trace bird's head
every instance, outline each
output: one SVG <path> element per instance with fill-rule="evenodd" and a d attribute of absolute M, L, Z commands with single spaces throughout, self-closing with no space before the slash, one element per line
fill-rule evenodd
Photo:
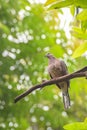
<path fill-rule="evenodd" d="M 48 53 L 44 56 L 47 57 L 49 59 L 51 59 L 56 58 L 50 53 Z"/>

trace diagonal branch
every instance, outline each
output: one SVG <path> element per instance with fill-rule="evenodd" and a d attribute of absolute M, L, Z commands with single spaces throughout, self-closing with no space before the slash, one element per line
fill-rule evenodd
<path fill-rule="evenodd" d="M 19 101 L 19 100 L 23 98 L 29 94 L 33 91 L 39 88 L 42 88 L 46 86 L 58 83 L 64 81 L 70 80 L 74 78 L 82 77 L 86 77 L 87 79 L 87 66 L 77 71 L 70 74 L 65 75 L 54 79 L 48 80 L 40 84 L 34 86 L 23 93 L 15 98 L 14 101 L 15 103 Z"/>

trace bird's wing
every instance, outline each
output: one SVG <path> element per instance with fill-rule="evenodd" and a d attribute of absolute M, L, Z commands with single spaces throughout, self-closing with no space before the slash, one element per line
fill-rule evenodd
<path fill-rule="evenodd" d="M 68 74 L 68 70 L 66 65 L 64 61 L 62 60 L 60 60 L 60 62 L 62 70 L 62 74 L 64 75 Z"/>
<path fill-rule="evenodd" d="M 54 78 L 52 76 L 49 72 L 49 74 L 52 80 Z M 60 85 L 57 83 L 56 85 L 61 89 Z"/>
<path fill-rule="evenodd" d="M 68 70 L 66 65 L 64 61 L 62 60 L 60 60 L 61 65 L 62 69 L 62 74 L 64 75 L 68 74 Z M 68 80 L 67 82 L 68 88 L 70 86 L 70 82 Z"/>
<path fill-rule="evenodd" d="M 53 78 L 50 73 L 49 74 L 51 78 L 52 80 Z"/>

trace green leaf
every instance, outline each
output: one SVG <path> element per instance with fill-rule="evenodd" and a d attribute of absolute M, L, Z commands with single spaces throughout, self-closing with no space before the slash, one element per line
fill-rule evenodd
<path fill-rule="evenodd" d="M 84 123 L 87 123 L 87 118 L 85 118 Z"/>
<path fill-rule="evenodd" d="M 87 130 L 87 124 L 86 124 L 82 122 L 77 122 L 75 123 L 69 124 L 64 126 L 63 128 L 66 130 Z"/>
<path fill-rule="evenodd" d="M 87 40 L 87 32 L 82 31 L 85 29 L 82 28 L 82 30 L 80 28 L 74 27 L 73 26 L 73 30 L 72 35 L 78 38 L 80 38 L 86 40 Z"/>
<path fill-rule="evenodd" d="M 87 25 L 87 21 L 82 21 L 81 23 L 81 27 L 83 31 L 85 31 L 86 34 Z"/>
<path fill-rule="evenodd" d="M 87 0 L 74 0 L 74 4 L 75 6 L 83 8 L 87 8 Z"/>
<path fill-rule="evenodd" d="M 49 7 L 49 9 L 53 9 L 56 8 L 56 9 L 68 6 L 73 4 L 73 1 L 74 0 L 70 1 L 72 0 L 67 0 L 63 1 L 64 0 L 56 2 Z"/>
<path fill-rule="evenodd" d="M 75 50 L 75 51 L 72 56 L 74 58 L 76 58 L 80 56 L 86 51 L 87 51 L 87 42 L 86 42 L 82 44 Z"/>
<path fill-rule="evenodd" d="M 75 6 L 73 4 L 70 8 L 70 11 L 73 16 L 74 16 L 75 12 Z"/>
<path fill-rule="evenodd" d="M 86 21 L 87 19 L 87 9 L 84 10 L 80 13 L 77 15 L 77 20 Z"/>
<path fill-rule="evenodd" d="M 45 6 L 50 5 L 49 9 L 53 9 L 56 8 L 56 9 L 69 6 L 73 4 L 74 6 L 83 8 L 87 8 L 87 0 L 82 0 L 84 1 L 80 0 L 71 0 L 73 1 L 69 0 L 46 0 L 48 1 L 44 4 L 47 5 Z"/>
<path fill-rule="evenodd" d="M 48 6 L 50 4 L 54 4 L 52 3 L 57 2 L 57 0 L 47 0 L 45 4 L 45 6 Z"/>

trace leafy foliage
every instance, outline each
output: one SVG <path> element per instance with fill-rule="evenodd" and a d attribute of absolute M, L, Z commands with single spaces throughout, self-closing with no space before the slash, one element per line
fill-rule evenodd
<path fill-rule="evenodd" d="M 86 130 L 87 128 L 87 120 L 86 118 L 84 122 L 78 122 L 67 125 L 64 126 L 64 129 L 67 130 Z"/>
<path fill-rule="evenodd" d="M 76 50 L 73 55 L 74 58 L 75 56 L 75 58 L 80 56 L 81 55 L 86 51 L 87 51 L 87 42 L 86 42 L 82 44 L 76 49 Z"/>
<path fill-rule="evenodd" d="M 67 39 L 66 34 L 64 30 L 60 28 L 60 19 L 59 15 L 64 13 L 60 10 L 51 10 L 49 11 L 40 4 L 31 3 L 26 0 L 25 1 L 21 0 L 5 0 L 1 0 L 0 3 L 0 61 L 0 130 L 5 130 L 3 129 L 10 130 L 36 130 L 34 129 L 42 130 L 46 129 L 47 130 L 52 129 L 56 130 L 57 129 L 63 129 L 63 125 L 70 122 L 83 120 L 86 116 L 87 110 L 87 87 L 85 79 L 79 80 L 81 79 L 71 81 L 71 86 L 70 93 L 72 105 L 71 109 L 67 111 L 64 110 L 62 101 L 61 100 L 61 94 L 59 89 L 55 86 L 50 86 L 42 90 L 36 91 L 26 97 L 18 103 L 14 105 L 13 101 L 16 96 L 35 84 L 42 82 L 42 79 L 49 78 L 46 70 L 47 66 L 47 61 L 43 56 L 48 52 L 53 53 L 56 57 L 60 57 L 64 59 L 69 69 L 69 72 L 71 72 L 86 65 L 87 61 L 86 57 L 77 58 L 76 60 L 71 58 L 71 52 L 73 52 L 75 46 L 79 46 L 76 44 L 73 48 L 72 44 L 68 44 L 70 39 Z M 83 26 L 86 30 L 86 25 L 84 20 Z M 78 41 L 76 38 L 76 43 L 78 43 Z"/>
<path fill-rule="evenodd" d="M 49 2 L 51 0 L 46 0 L 48 1 L 45 3 L 46 6 L 50 4 L 51 4 L 50 7 L 50 9 L 54 8 L 58 9 L 57 8 L 67 7 L 65 6 L 75 5 L 76 7 L 87 8 L 87 1 L 85 0 L 81 1 L 83 0 L 71 0 L 73 1 L 69 0 L 60 0 L 56 1 L 58 0 L 52 0 L 53 1 Z"/>
<path fill-rule="evenodd" d="M 83 0 L 71 0 L 73 1 L 69 0 L 65 0 L 55 1 L 56 0 L 49 2 L 49 0 L 47 0 L 46 4 L 44 5 L 48 6 L 49 5 L 48 9 L 49 8 L 50 9 L 54 9 L 55 8 L 56 9 L 65 7 L 70 6 L 71 6 L 70 9 L 73 16 L 75 12 L 75 7 L 83 8 L 83 9 L 78 15 L 77 13 L 77 18 L 76 16 L 77 20 L 78 20 L 82 23 L 80 23 L 81 25 L 81 29 L 79 26 L 78 31 L 75 27 L 73 30 L 73 34 L 74 36 L 83 40 L 87 40 L 87 35 L 86 37 L 87 33 L 87 1 L 85 0 L 81 1 Z M 87 42 L 85 41 L 82 42 L 84 43 L 80 46 L 80 51 L 78 47 L 77 49 L 76 49 L 73 55 L 74 58 L 81 56 L 85 51 L 86 53 L 87 48 L 85 43 Z M 83 51 L 80 52 L 81 49 Z M 86 49 L 83 49 L 84 48 Z"/>

